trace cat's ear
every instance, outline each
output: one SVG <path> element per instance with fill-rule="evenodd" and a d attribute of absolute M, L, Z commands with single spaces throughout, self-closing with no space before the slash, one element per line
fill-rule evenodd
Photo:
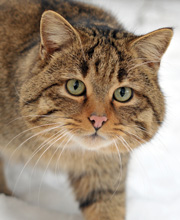
<path fill-rule="evenodd" d="M 41 18 L 40 27 L 41 47 L 41 53 L 42 57 L 44 57 L 51 54 L 55 51 L 62 48 L 64 46 L 71 43 L 76 39 L 80 40 L 80 38 L 78 35 L 77 31 L 73 28 L 69 22 L 65 20 L 62 16 L 57 13 L 53 11 L 50 10 L 43 13 Z"/>
<path fill-rule="evenodd" d="M 130 48 L 134 48 L 138 54 L 140 58 L 144 59 L 148 62 L 152 63 L 156 63 L 160 62 L 161 58 L 165 52 L 169 45 L 172 37 L 173 35 L 173 29 L 171 28 L 162 28 L 142 36 L 138 37 L 129 43 Z"/>

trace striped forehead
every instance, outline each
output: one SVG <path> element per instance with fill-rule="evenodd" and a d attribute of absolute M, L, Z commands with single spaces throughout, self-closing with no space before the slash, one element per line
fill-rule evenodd
<path fill-rule="evenodd" d="M 120 82 L 126 77 L 127 77 L 127 73 L 123 65 L 124 58 L 123 57 L 123 52 L 118 50 L 114 43 L 113 42 L 109 43 L 107 38 L 105 42 L 98 40 L 94 43 L 94 45 L 89 48 L 85 50 L 86 61 L 81 62 L 81 68 L 83 77 L 85 78 L 90 74 L 93 78 L 94 76 L 100 79 L 111 82 L 114 78 Z"/>

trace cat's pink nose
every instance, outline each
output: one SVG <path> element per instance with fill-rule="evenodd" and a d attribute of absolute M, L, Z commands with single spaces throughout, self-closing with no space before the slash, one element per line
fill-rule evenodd
<path fill-rule="evenodd" d="M 96 130 L 97 130 L 102 127 L 103 123 L 107 121 L 107 117 L 105 116 L 100 116 L 92 115 L 89 119 Z"/>

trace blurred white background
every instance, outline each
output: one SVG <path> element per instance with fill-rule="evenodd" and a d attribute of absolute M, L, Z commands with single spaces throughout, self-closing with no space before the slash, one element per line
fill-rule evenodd
<path fill-rule="evenodd" d="M 102 6 L 113 12 L 126 29 L 137 34 L 143 34 L 162 27 L 174 27 L 174 36 L 169 48 L 163 58 L 159 74 L 160 83 L 166 97 L 167 105 L 167 113 L 165 122 L 158 134 L 151 142 L 140 148 L 133 153 L 129 168 L 129 173 L 127 183 L 127 220 L 180 220 L 180 122 L 180 28 L 180 1 L 171 0 L 171 1 L 129 0 L 104 0 L 92 1 L 88 1 Z M 0 219 L 7 220 L 24 220 L 28 219 L 32 220 L 55 220 L 60 219 L 65 220 L 76 219 L 80 220 L 78 206 L 73 200 L 73 196 L 65 183 L 66 178 L 63 176 L 59 177 L 59 182 L 53 174 L 47 173 L 43 178 L 44 182 L 41 183 L 43 174 L 37 172 L 30 181 L 30 170 L 26 169 L 19 180 L 16 189 L 16 193 L 20 199 L 10 198 L 0 195 Z M 15 184 L 17 176 L 23 167 L 12 167 L 7 172 L 9 179 L 9 184 L 13 188 Z M 60 212 L 69 213 L 75 213 L 71 215 L 67 215 L 60 214 Z"/>

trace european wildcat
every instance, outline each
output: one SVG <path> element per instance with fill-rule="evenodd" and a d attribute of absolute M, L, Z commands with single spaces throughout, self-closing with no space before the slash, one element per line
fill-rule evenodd
<path fill-rule="evenodd" d="M 69 179 L 86 220 L 125 220 L 125 182 L 127 165 L 130 151 L 134 148 L 151 139 L 163 121 L 165 109 L 163 95 L 158 84 L 158 72 L 160 61 L 170 42 L 173 32 L 171 28 L 163 28 L 142 36 L 136 36 L 123 28 L 112 15 L 97 7 L 76 2 L 59 0 L 12 0 L 6 1 L 0 0 L 0 106 L 0 113 L 1 117 L 0 124 L 0 151 L 3 158 L 12 158 L 16 161 L 31 164 L 37 163 L 43 167 L 49 166 L 53 171 L 58 169 L 69 174 Z M 5 182 L 2 175 L 0 190 L 8 194 L 8 189 L 4 186 Z"/>

